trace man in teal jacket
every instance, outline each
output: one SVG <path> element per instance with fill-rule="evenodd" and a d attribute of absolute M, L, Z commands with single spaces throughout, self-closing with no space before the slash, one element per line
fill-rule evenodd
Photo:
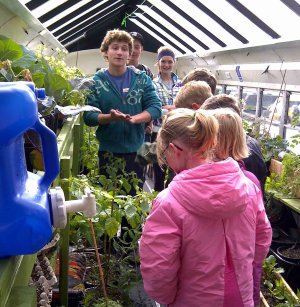
<path fill-rule="evenodd" d="M 135 171 L 138 178 L 143 179 L 143 167 L 135 162 L 136 152 L 144 141 L 144 123 L 161 117 L 161 102 L 157 94 L 150 78 L 143 72 L 131 67 L 127 67 L 126 64 L 132 51 L 133 40 L 129 33 L 119 30 L 108 31 L 101 45 L 100 50 L 108 62 L 108 68 L 99 70 L 93 78 L 95 83 L 91 88 L 91 92 L 87 100 L 87 104 L 97 107 L 102 111 L 98 112 L 89 111 L 84 113 L 84 121 L 89 126 L 98 126 L 96 136 L 99 141 L 99 163 L 100 169 L 107 161 L 105 157 L 105 152 L 110 152 L 116 157 L 121 157 L 125 159 L 127 172 Z"/>

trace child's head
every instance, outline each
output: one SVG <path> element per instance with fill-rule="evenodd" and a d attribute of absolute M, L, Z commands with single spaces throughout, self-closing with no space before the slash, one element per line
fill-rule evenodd
<path fill-rule="evenodd" d="M 246 135 L 242 123 L 242 119 L 236 112 L 229 108 L 219 108 L 213 110 L 207 111 L 211 114 L 213 114 L 219 123 L 219 127 L 217 144 L 215 148 L 215 157 L 220 160 L 223 160 L 231 157 L 237 161 L 241 160 L 249 156 L 249 152 L 248 147 L 246 141 Z"/>
<path fill-rule="evenodd" d="M 223 94 L 219 94 L 221 95 L 216 95 L 209 98 L 202 104 L 201 109 L 210 110 L 220 108 L 229 108 L 233 110 L 239 115 L 241 115 L 241 112 L 239 104 L 235 97 L 229 95 Z"/>
<path fill-rule="evenodd" d="M 217 83 L 217 81 L 215 77 L 208 69 L 204 68 L 197 68 L 187 74 L 183 79 L 182 82 L 183 85 L 191 81 L 205 81 L 211 88 L 212 95 L 213 94 L 214 94 L 216 89 Z"/>
<path fill-rule="evenodd" d="M 209 85 L 204 81 L 191 81 L 187 83 L 186 83 L 179 91 L 175 99 L 174 104 L 176 108 L 187 108 L 197 110 L 203 104 L 205 100 L 212 96 L 211 89 Z"/>
<path fill-rule="evenodd" d="M 185 169 L 184 167 L 184 163 L 193 156 L 203 159 L 210 157 L 210 154 L 216 142 L 218 130 L 218 122 L 214 116 L 203 110 L 194 111 L 190 109 L 182 108 L 171 110 L 166 116 L 162 126 L 158 134 L 157 141 L 157 157 L 160 165 L 168 165 L 177 173 Z M 175 162 L 176 167 L 173 166 Z"/>
<path fill-rule="evenodd" d="M 133 49 L 133 39 L 131 35 L 127 32 L 122 30 L 116 29 L 110 31 L 109 32 L 108 30 L 102 42 L 100 47 L 100 51 L 104 56 L 105 57 L 111 43 L 112 44 L 114 42 L 123 42 L 128 44 L 129 52 L 129 54 L 131 54 Z"/>

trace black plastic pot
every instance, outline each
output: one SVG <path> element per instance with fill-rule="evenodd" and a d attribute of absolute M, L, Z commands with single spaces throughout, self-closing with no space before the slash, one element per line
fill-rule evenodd
<path fill-rule="evenodd" d="M 277 254 L 284 260 L 295 264 L 296 265 L 300 265 L 300 244 L 295 245 L 295 244 L 291 246 L 281 246 L 277 248 Z M 293 257 L 293 255 L 288 255 L 284 252 L 288 250 L 299 250 L 299 258 L 297 255 L 297 258 Z"/>

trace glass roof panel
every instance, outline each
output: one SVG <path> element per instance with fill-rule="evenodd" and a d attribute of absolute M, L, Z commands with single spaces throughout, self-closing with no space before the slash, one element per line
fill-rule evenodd
<path fill-rule="evenodd" d="M 224 29 L 220 24 L 215 21 L 205 13 L 194 5 L 194 4 L 187 0 L 175 1 L 171 1 L 181 9 L 184 10 L 189 13 L 189 15 L 197 21 L 215 35 L 223 41 L 228 45 L 236 44 L 240 42 L 233 36 Z"/>
<path fill-rule="evenodd" d="M 300 38 L 300 31 L 294 31 L 293 29 L 300 29 L 300 20 L 298 16 L 285 5 L 281 1 L 273 0 L 266 1 L 256 0 L 246 1 L 248 0 L 240 0 L 241 3 L 254 13 L 261 19 L 284 38 L 287 40 L 291 39 Z"/>
<path fill-rule="evenodd" d="M 87 3 L 91 1 L 92 0 L 84 0 L 77 3 L 66 10 L 58 14 L 54 17 L 48 20 L 43 25 L 47 27 L 74 11 L 81 7 Z M 104 2 L 108 1 L 109 0 L 104 0 L 98 5 L 100 5 Z M 84 14 L 85 14 L 90 10 L 88 10 L 83 13 Z M 77 16 L 78 19 L 81 16 Z"/>
<path fill-rule="evenodd" d="M 172 16 L 172 19 L 182 26 L 188 31 L 201 40 L 201 41 L 212 49 L 219 49 L 220 46 L 196 27 L 189 22 L 163 2 L 159 0 L 149 0 L 149 2 L 155 6 L 163 12 L 169 16 Z"/>
<path fill-rule="evenodd" d="M 157 31 L 161 33 L 163 36 L 167 38 L 171 41 L 176 45 L 177 45 L 188 53 L 191 53 L 191 50 L 187 49 L 185 46 L 180 43 L 173 37 L 164 31 L 156 24 L 151 21 L 144 15 L 140 13 L 136 13 L 136 16 L 143 20 L 144 21 L 153 28 Z"/>
<path fill-rule="evenodd" d="M 140 22 L 136 19 L 135 18 L 131 18 L 129 19 L 139 27 L 148 33 L 152 36 L 154 37 L 164 45 L 169 45 L 169 43 L 161 37 L 159 36 L 155 33 L 145 26 Z M 183 55 L 182 53 L 175 48 L 173 48 L 175 52 L 176 56 L 180 56 Z"/>
<path fill-rule="evenodd" d="M 54 30 L 52 32 L 56 31 L 64 27 L 68 24 L 83 16 L 88 12 L 94 9 L 100 5 L 103 4 L 101 3 L 100 3 L 95 6 L 91 8 L 83 13 L 80 14 L 74 18 L 71 19 L 67 22 L 63 24 Z M 81 22 L 80 22 L 74 26 L 68 29 L 67 31 L 69 31 L 77 27 L 82 24 L 88 20 L 93 18 L 96 14 L 93 15 Z M 106 10 L 110 7 L 116 3 L 120 2 L 122 0 L 118 0 L 113 4 L 109 5 L 109 6 L 104 8 L 98 12 L 96 13 L 98 14 Z M 64 32 L 57 36 L 58 38 L 64 34 L 66 32 Z M 115 10 L 119 8 L 125 4 L 121 4 L 123 5 L 118 6 Z M 105 2 L 108 0 L 104 0 L 103 3 Z M 108 14 L 106 14 L 102 16 L 106 16 Z"/>
<path fill-rule="evenodd" d="M 72 33 L 68 36 L 63 39 L 63 41 L 67 40 L 70 37 L 77 33 L 83 32 L 83 30 L 87 28 L 93 24 L 94 24 L 103 18 L 107 15 L 125 5 L 123 4 L 120 5 L 120 6 L 111 11 L 106 14 L 105 14 L 99 18 L 95 21 L 93 21 L 89 24 L 83 27 L 79 30 Z M 74 27 L 70 29 L 68 29 L 68 32 L 72 30 L 74 28 L 79 27 L 77 26 L 85 22 L 93 17 L 93 16 L 91 17 L 86 20 L 85 20 L 78 24 Z M 63 32 L 62 34 L 57 37 L 58 38 L 65 34 Z"/>
<path fill-rule="evenodd" d="M 200 49 L 199 45 L 186 35 L 179 30 L 173 25 L 167 21 L 158 14 L 152 10 L 147 6 L 142 5 L 137 7 L 141 8 L 144 12 L 145 12 L 151 16 L 161 24 L 172 31 L 174 34 L 180 37 L 185 41 L 191 46 L 196 49 Z"/>
<path fill-rule="evenodd" d="M 33 11 L 32 9 L 32 14 L 37 18 L 38 18 L 52 10 L 62 4 L 68 0 L 56 0 L 54 1 L 48 1 L 43 4 L 35 9 Z"/>
<path fill-rule="evenodd" d="M 221 18 L 233 28 L 246 38 L 248 39 L 251 45 L 256 44 L 265 44 L 267 40 L 271 40 L 270 36 L 261 30 L 247 18 L 242 14 L 241 14 L 229 3 L 225 1 L 221 1 L 201 0 L 200 2 L 204 4 L 208 8 Z M 238 49 L 238 45 L 244 45 L 242 44 L 238 44 L 233 47 Z"/>

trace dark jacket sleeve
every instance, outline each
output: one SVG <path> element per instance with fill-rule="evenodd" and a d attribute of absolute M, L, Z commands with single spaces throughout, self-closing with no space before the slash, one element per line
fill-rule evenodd
<path fill-rule="evenodd" d="M 267 175 L 267 169 L 261 150 L 258 142 L 253 138 L 249 136 L 247 136 L 247 143 L 250 153 L 249 157 L 243 160 L 245 164 L 246 169 L 255 175 L 259 181 L 262 189 L 263 194 L 264 192 L 264 187 Z"/>

